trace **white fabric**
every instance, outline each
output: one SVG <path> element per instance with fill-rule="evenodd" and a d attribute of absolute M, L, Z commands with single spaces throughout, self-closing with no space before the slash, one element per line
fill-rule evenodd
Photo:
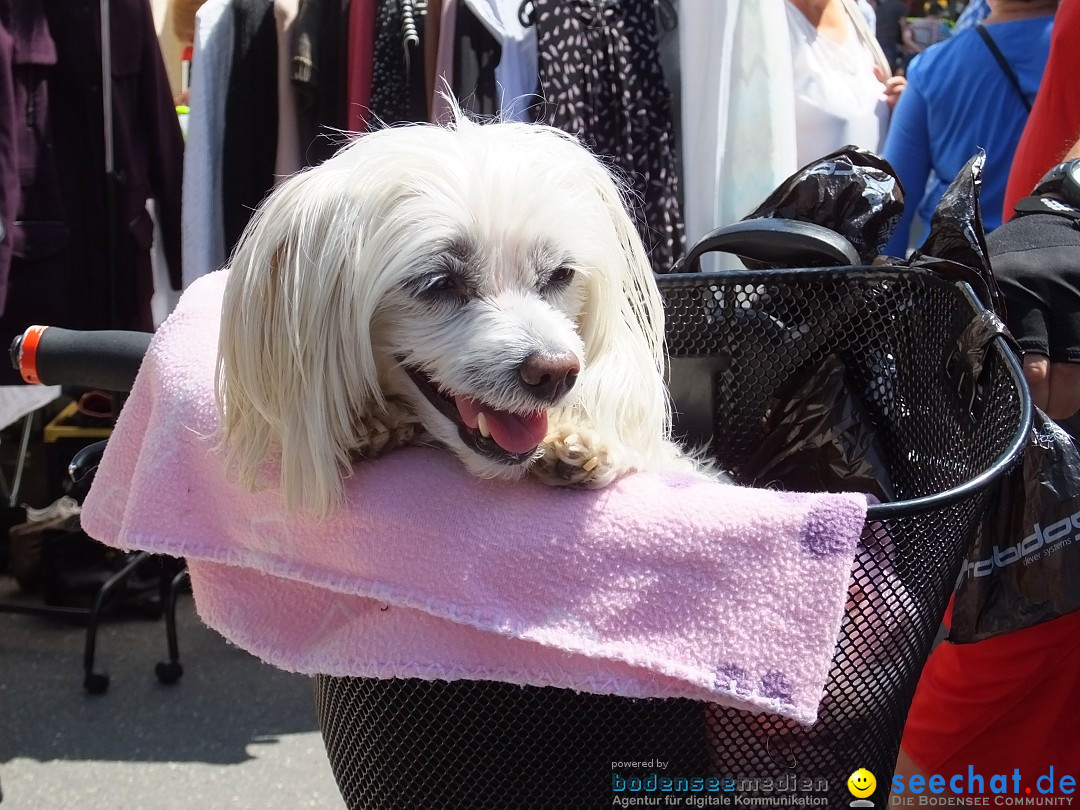
<path fill-rule="evenodd" d="M 518 15 L 521 4 L 520 0 L 464 0 L 467 6 L 477 17 L 501 46 L 501 56 L 495 70 L 495 74 L 499 97 L 498 102 L 500 113 L 508 120 L 527 121 L 526 111 L 538 87 L 538 52 L 535 26 L 522 27 Z"/>
<path fill-rule="evenodd" d="M 874 151 L 879 151 L 885 135 L 889 114 L 883 85 L 874 75 L 874 57 L 861 43 L 850 17 L 846 19 L 847 39 L 841 44 L 819 33 L 805 16 L 791 2 L 786 2 L 794 76 L 795 104 L 795 122 L 797 130 L 797 164 L 802 166 L 849 143 Z"/>
<path fill-rule="evenodd" d="M 856 34 L 863 46 L 871 54 L 872 62 L 880 69 L 881 81 L 885 81 L 893 76 L 892 65 L 882 49 L 876 37 L 876 23 L 868 25 L 864 15 L 858 10 L 862 7 L 853 0 L 841 0 L 855 29 Z"/>
<path fill-rule="evenodd" d="M 19 385 L 0 386 L 0 428 L 5 428 L 17 422 L 27 415 L 50 403 L 59 397 L 61 393 L 61 386 Z"/>
<path fill-rule="evenodd" d="M 151 198 L 146 201 L 146 208 L 153 222 L 153 238 L 150 255 L 154 291 L 151 300 L 151 310 L 153 325 L 155 329 L 170 315 L 179 298 L 181 292 L 173 289 L 168 270 L 168 264 L 164 251 L 162 234 L 155 199 Z"/>
<path fill-rule="evenodd" d="M 682 93 L 681 115 L 684 176 L 684 217 L 688 240 L 691 244 L 715 228 L 739 220 L 756 207 L 782 180 L 796 170 L 794 108 L 792 97 L 792 66 L 786 40 L 780 39 L 787 27 L 782 0 L 682 0 L 680 7 L 680 37 Z M 719 266 L 738 266 L 738 261 L 727 257 Z M 706 260 L 705 270 L 717 266 Z"/>
<path fill-rule="evenodd" d="M 792 57 L 787 0 L 681 0 L 679 10 L 683 166 L 693 169 L 683 172 L 684 213 L 688 242 L 692 244 L 715 228 L 740 220 L 758 206 L 780 183 L 803 165 L 795 140 L 803 135 L 797 126 L 793 77 L 799 76 Z M 873 78 L 874 51 L 860 32 L 866 29 L 859 17 L 853 42 L 870 59 L 864 70 L 882 97 L 881 111 L 887 115 L 882 86 Z M 835 133 L 838 140 L 822 153 L 820 140 L 804 147 L 804 152 L 818 151 L 814 158 L 844 145 L 850 141 Z M 702 264 L 705 269 L 741 266 L 733 257 L 716 257 Z M 882 133 L 880 129 L 869 144 L 864 137 L 855 142 L 876 149 Z M 856 14 L 853 1 L 843 3 L 847 12 Z M 875 122 L 879 122 L 877 100 L 873 102 Z M 858 132 L 870 127 L 859 125 Z"/>
<path fill-rule="evenodd" d="M 196 12 L 187 138 L 185 152 L 182 198 L 181 229 L 183 242 L 182 261 L 182 282 L 185 289 L 196 279 L 223 266 L 226 259 L 222 199 L 222 160 L 226 98 L 232 59 L 235 26 L 230 0 L 209 0 Z"/>
<path fill-rule="evenodd" d="M 876 27 L 876 9 L 866 0 L 858 0 L 858 10 L 866 24 L 869 30 L 873 31 Z"/>

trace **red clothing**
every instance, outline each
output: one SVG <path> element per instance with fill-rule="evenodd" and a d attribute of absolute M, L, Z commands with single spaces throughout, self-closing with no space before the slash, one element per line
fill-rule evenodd
<path fill-rule="evenodd" d="M 350 132 L 367 132 L 370 128 L 370 106 L 373 76 L 376 4 L 373 0 L 352 0 L 349 8 L 346 88 L 347 94 L 346 126 Z"/>
<path fill-rule="evenodd" d="M 1011 774 L 1018 768 L 1022 777 L 1021 790 L 1031 786 L 1033 795 L 1039 796 L 1035 782 L 1053 766 L 1055 793 L 1045 795 L 1078 796 L 1057 791 L 1061 775 L 1070 775 L 1076 779 L 1076 790 L 1080 790 L 1080 612 L 1010 634 L 973 644 L 955 645 L 945 642 L 932 653 L 919 683 L 904 732 L 902 747 L 926 775 L 967 774 L 969 765 L 988 782 L 992 774 Z"/>
<path fill-rule="evenodd" d="M 1010 219 L 1016 202 L 1029 194 L 1042 176 L 1057 163 L 1080 136 L 1080 97 L 1076 86 L 1080 72 L 1080 0 L 1062 0 L 1055 17 L 1049 57 L 1033 108 L 1015 154 L 1005 195 L 1003 221 Z"/>

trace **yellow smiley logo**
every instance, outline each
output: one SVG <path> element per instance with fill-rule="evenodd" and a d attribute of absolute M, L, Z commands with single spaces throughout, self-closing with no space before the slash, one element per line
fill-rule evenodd
<path fill-rule="evenodd" d="M 847 783 L 850 793 L 857 798 L 865 798 L 871 795 L 876 789 L 876 778 L 871 772 L 864 768 L 861 768 L 850 775 Z"/>

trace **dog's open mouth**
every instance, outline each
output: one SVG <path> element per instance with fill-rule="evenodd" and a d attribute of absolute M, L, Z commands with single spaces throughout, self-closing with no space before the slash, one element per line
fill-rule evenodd
<path fill-rule="evenodd" d="M 477 399 L 449 394 L 441 389 L 423 373 L 407 366 L 403 366 L 412 381 L 437 410 L 457 425 L 459 434 L 465 444 L 479 454 L 501 463 L 520 464 L 530 460 L 547 434 L 548 420 L 546 411 L 541 409 L 527 414 L 521 414 L 497 409 Z"/>

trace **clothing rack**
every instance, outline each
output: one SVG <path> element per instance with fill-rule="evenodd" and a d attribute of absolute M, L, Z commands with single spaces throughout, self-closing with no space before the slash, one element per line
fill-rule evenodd
<path fill-rule="evenodd" d="M 0 603 L 0 613 L 23 614 L 84 622 L 87 626 L 83 656 L 83 689 L 90 694 L 104 693 L 109 687 L 109 676 L 95 667 L 98 628 L 102 620 L 114 611 L 141 571 L 156 565 L 159 569 L 157 577 L 149 585 L 145 579 L 135 589 L 156 591 L 156 597 L 140 602 L 139 609 L 150 618 L 165 617 L 168 659 L 155 664 L 155 673 L 160 683 L 175 683 L 184 672 L 179 660 L 175 615 L 177 595 L 188 579 L 182 561 L 171 564 L 146 552 L 128 554 L 122 564 L 94 593 L 92 604 L 87 607 L 39 604 L 23 599 L 10 600 Z M 120 322 L 118 271 L 119 191 L 126 179 L 116 165 L 113 101 L 112 0 L 99 0 L 100 28 L 100 74 L 102 97 L 102 119 L 103 169 L 105 182 L 105 229 L 107 320 L 104 328 L 116 329 L 129 326 Z M 71 462 L 69 473 L 76 485 L 88 489 L 105 441 L 83 449 Z M 33 417 L 32 411 L 23 415 L 19 459 L 11 488 L 2 481 L 10 506 L 16 506 Z M 42 405 L 59 395 L 60 388 L 40 388 L 54 393 Z"/>

